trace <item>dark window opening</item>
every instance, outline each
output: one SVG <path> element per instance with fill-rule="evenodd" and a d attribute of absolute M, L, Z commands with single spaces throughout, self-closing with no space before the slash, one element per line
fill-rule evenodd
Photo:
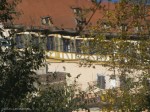
<path fill-rule="evenodd" d="M 76 40 L 76 51 L 77 53 L 81 53 L 81 49 L 82 41 L 80 40 Z"/>
<path fill-rule="evenodd" d="M 111 23 L 109 22 L 102 22 L 101 25 L 103 28 L 104 29 L 106 30 L 110 28 L 111 27 Z"/>
<path fill-rule="evenodd" d="M 82 13 L 82 9 L 78 7 L 74 8 L 72 8 L 74 13 L 74 14 L 78 15 Z"/>
<path fill-rule="evenodd" d="M 135 33 L 139 33 L 139 32 L 143 31 L 143 26 L 136 26 L 135 29 Z"/>
<path fill-rule="evenodd" d="M 73 45 L 75 45 L 73 41 L 71 41 L 70 44 L 71 48 L 71 52 L 74 52 L 75 50 L 75 46 Z"/>
<path fill-rule="evenodd" d="M 97 77 L 97 86 L 101 89 L 105 89 L 106 84 L 105 83 L 105 76 L 101 76 L 99 74 Z"/>
<path fill-rule="evenodd" d="M 89 42 L 89 47 L 88 45 L 89 49 L 89 54 L 94 54 L 95 52 L 96 51 L 92 49 L 94 48 L 93 41 L 91 40 L 87 41 Z"/>
<path fill-rule="evenodd" d="M 42 25 L 50 25 L 51 27 L 52 23 L 53 25 L 52 18 L 48 16 L 46 17 L 42 17 L 41 19 Z"/>
<path fill-rule="evenodd" d="M 16 45 L 16 47 L 20 49 L 24 48 L 24 43 L 22 38 L 21 35 L 17 35 L 15 39 Z"/>
<path fill-rule="evenodd" d="M 66 52 L 70 52 L 70 40 L 68 39 L 64 39 L 63 37 L 63 51 Z"/>
<path fill-rule="evenodd" d="M 54 50 L 54 37 L 52 36 L 48 37 L 47 38 L 47 50 Z"/>
<path fill-rule="evenodd" d="M 39 45 L 39 38 L 32 35 L 31 39 L 32 43 L 33 46 L 38 47 Z"/>

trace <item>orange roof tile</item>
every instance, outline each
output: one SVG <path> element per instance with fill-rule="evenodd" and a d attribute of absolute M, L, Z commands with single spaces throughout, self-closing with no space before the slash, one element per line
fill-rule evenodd
<path fill-rule="evenodd" d="M 75 16 L 71 7 L 77 7 L 88 8 L 93 7 L 92 2 L 91 4 L 90 0 L 22 0 L 22 1 L 19 5 L 18 3 L 17 10 L 23 13 L 21 15 L 20 17 L 15 19 L 14 22 L 16 24 L 22 24 L 26 26 L 42 26 L 41 21 L 41 17 L 48 16 L 50 16 L 52 19 L 54 26 L 58 27 L 59 28 L 75 28 L 76 26 Z M 93 16 L 91 20 L 92 24 L 95 24 L 98 19 L 102 17 L 102 15 L 100 11 L 96 11 L 95 15 Z M 104 2 L 103 5 L 107 5 L 109 4 Z M 89 19 L 91 13 L 88 16 Z"/>

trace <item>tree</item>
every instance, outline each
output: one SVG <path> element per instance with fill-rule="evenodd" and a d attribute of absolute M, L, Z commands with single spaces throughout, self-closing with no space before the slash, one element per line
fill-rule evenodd
<path fill-rule="evenodd" d="M 27 47 L 26 47 L 22 50 L 20 50 L 15 47 L 15 43 L 14 43 L 3 51 L 1 48 L 0 53 L 0 71 L 1 69 L 0 77 L 1 75 L 0 82 L 0 91 L 1 95 L 0 100 L 0 107 L 18 107 L 23 99 L 27 97 L 25 96 L 29 93 L 32 93 L 36 89 L 33 84 L 36 80 L 36 73 L 33 71 L 38 69 L 42 64 L 44 61 L 44 51 L 39 47 L 35 47 L 31 45 Z M 10 41 L 13 42 L 13 41 L 14 40 Z"/>
<path fill-rule="evenodd" d="M 31 94 L 29 95 L 24 104 L 24 106 L 29 108 L 34 112 L 46 112 L 44 111 L 51 112 L 56 112 L 54 111 L 63 112 L 70 112 L 75 111 L 79 109 L 89 110 L 84 99 L 85 95 L 86 97 L 86 92 L 82 91 L 77 89 L 77 80 L 79 76 L 79 74 L 75 79 L 73 83 L 73 84 L 68 85 L 64 80 L 64 82 L 60 82 L 50 83 L 48 85 L 47 84 L 45 89 L 41 89 L 39 90 L 37 95 L 35 96 Z M 67 76 L 65 77 L 71 77 L 71 75 L 70 74 L 66 74 Z M 55 73 L 55 78 L 57 77 L 57 73 Z M 91 90 L 90 88 L 89 90 Z"/>
<path fill-rule="evenodd" d="M 43 64 L 45 56 L 44 55 L 44 51 L 40 44 L 37 46 L 33 44 L 30 37 L 29 36 L 29 41 L 23 42 L 20 43 L 24 46 L 23 49 L 19 49 L 17 46 L 18 43 L 15 40 L 17 32 L 12 30 L 10 34 L 10 37 L 5 39 L 5 40 L 7 44 L 5 46 L 4 44 L 0 46 L 0 94 L 1 94 L 0 101 L 0 108 L 16 108 L 20 107 L 21 103 L 26 97 L 28 94 L 34 92 L 36 89 L 33 83 L 37 81 L 36 78 L 36 74 L 34 70 L 37 70 Z M 3 24 L 4 23 L 13 19 L 14 15 L 14 14 L 18 14 L 15 10 L 16 5 L 21 1 L 19 0 L 1 0 L 0 3 L 0 20 Z"/>
<path fill-rule="evenodd" d="M 37 81 L 37 77 L 35 71 L 35 70 L 39 69 L 39 67 L 43 66 L 43 62 L 45 62 L 45 51 L 43 43 L 45 38 L 43 38 L 37 37 L 39 41 L 34 41 L 35 37 L 34 39 L 30 33 L 28 34 L 30 35 L 24 35 L 23 38 L 19 37 L 18 31 L 11 30 L 10 35 L 10 37 L 5 38 L 5 42 L 8 44 L 0 44 L 0 57 L 0 96 L 1 94 L 0 101 L 0 109 L 9 108 L 21 108 L 27 107 L 27 108 L 31 107 L 32 111 L 37 111 L 41 112 L 50 111 L 54 112 L 55 111 L 68 111 L 73 110 L 79 107 L 78 100 L 78 99 L 73 97 L 75 97 L 75 95 L 73 91 L 70 87 L 66 85 L 63 87 L 59 88 L 55 88 L 55 86 L 52 86 L 45 91 L 36 90 L 38 89 L 34 86 L 35 81 L 36 83 Z M 0 20 L 3 24 L 13 20 L 14 16 L 19 14 L 20 13 L 15 10 L 16 5 L 21 1 L 19 0 L 1 0 L 0 3 Z M 33 96 L 34 92 L 39 93 L 38 96 Z M 41 105 L 38 108 L 37 105 Z"/>
<path fill-rule="evenodd" d="M 0 20 L 1 22 L 5 22 L 13 20 L 16 14 L 17 15 L 21 13 L 15 10 L 17 9 L 15 9 L 17 4 L 21 2 L 21 0 L 1 0 L 0 3 Z"/>
<path fill-rule="evenodd" d="M 53 84 L 55 85 L 52 85 L 45 90 L 43 91 L 39 91 L 39 96 L 33 97 L 31 99 L 27 105 L 31 110 L 32 108 L 32 111 L 39 112 L 56 112 L 54 111 L 63 112 L 70 112 L 76 110 L 80 108 L 84 108 L 84 109 L 86 108 L 84 104 L 80 104 L 80 100 L 79 97 L 75 97 L 76 96 L 75 94 L 74 87 L 68 86 L 66 85 L 62 86 L 62 84 L 57 84 L 59 85 Z M 80 92 L 79 96 L 82 94 Z"/>
<path fill-rule="evenodd" d="M 135 112 L 150 108 L 149 105 L 149 95 L 150 95 L 148 79 L 150 78 L 149 70 L 150 64 L 149 59 L 150 61 L 150 57 L 149 46 L 150 48 L 149 22 L 148 24 L 149 18 L 148 14 L 149 12 L 149 6 L 147 6 L 146 1 L 141 0 L 141 1 L 120 0 L 118 3 L 114 4 L 115 9 L 110 9 L 108 2 L 108 7 L 102 7 L 98 10 L 102 10 L 104 13 L 103 18 L 99 20 L 96 27 L 91 27 L 90 30 L 92 33 L 91 37 L 95 37 L 90 47 L 94 52 L 92 54 L 109 57 L 110 60 L 105 63 L 105 66 L 109 66 L 112 71 L 114 77 L 119 76 L 120 78 L 120 88 L 115 88 L 111 90 L 106 90 L 106 94 L 101 94 L 102 97 L 104 97 L 104 101 L 107 105 L 107 108 L 104 106 L 101 107 L 105 110 L 113 110 L 130 111 Z"/>

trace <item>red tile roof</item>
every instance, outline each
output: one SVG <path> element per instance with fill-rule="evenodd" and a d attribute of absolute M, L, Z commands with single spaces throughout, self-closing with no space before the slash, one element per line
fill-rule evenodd
<path fill-rule="evenodd" d="M 77 7 L 88 8 L 93 7 L 92 2 L 91 4 L 90 0 L 22 0 L 22 1 L 19 5 L 18 3 L 17 10 L 18 10 L 22 12 L 22 14 L 18 19 L 17 17 L 14 21 L 15 24 L 22 24 L 26 26 L 42 26 L 41 21 L 41 17 L 50 16 L 52 19 L 54 26 L 58 27 L 59 28 L 74 28 L 76 27 L 75 16 L 71 7 Z M 93 17 L 92 17 L 91 21 L 94 25 L 95 24 L 99 17 L 100 19 L 102 16 L 101 12 L 97 11 Z M 103 5 L 104 3 L 107 7 L 107 3 L 104 2 Z M 90 13 L 88 16 L 89 19 L 90 15 Z"/>

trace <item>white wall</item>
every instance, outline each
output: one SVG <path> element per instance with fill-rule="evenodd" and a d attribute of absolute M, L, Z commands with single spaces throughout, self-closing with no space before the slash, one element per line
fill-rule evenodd
<path fill-rule="evenodd" d="M 108 67 L 104 67 L 101 65 L 95 65 L 94 64 L 95 68 L 93 68 L 93 64 L 91 67 L 85 66 L 87 67 L 78 67 L 80 66 L 76 63 L 67 63 L 63 62 L 61 63 L 52 63 L 47 67 L 49 68 L 48 71 L 51 72 L 63 72 L 70 73 L 72 77 L 68 79 L 67 80 L 68 83 L 70 84 L 78 74 L 82 74 L 81 75 L 78 80 L 78 83 L 82 85 L 82 89 L 85 90 L 86 90 L 86 89 L 88 86 L 88 82 L 97 81 L 97 76 L 98 74 L 106 76 L 105 78 L 106 82 L 106 89 L 107 89 L 111 88 L 110 81 L 110 77 L 108 77 L 114 73 L 107 68 Z M 116 86 L 119 86 L 120 85 L 119 82 L 120 81 L 117 81 L 116 84 Z M 120 79 L 116 79 L 118 80 Z"/>

